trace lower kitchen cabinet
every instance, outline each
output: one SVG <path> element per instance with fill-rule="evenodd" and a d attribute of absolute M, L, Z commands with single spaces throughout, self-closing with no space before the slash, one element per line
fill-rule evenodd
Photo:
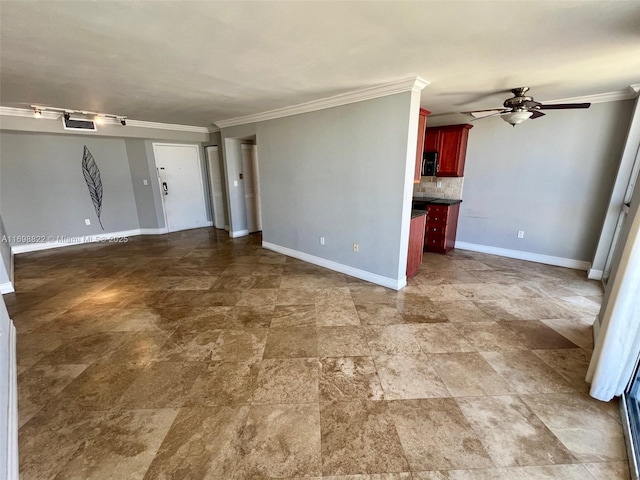
<path fill-rule="evenodd" d="M 460 203 L 456 203 L 452 205 L 428 205 L 427 210 L 425 231 L 424 246 L 425 251 L 440 253 L 444 254 L 454 248 L 455 244 Z"/>
<path fill-rule="evenodd" d="M 420 214 L 412 215 L 410 224 L 409 241 L 407 260 L 407 265 L 406 274 L 407 278 L 411 278 L 417 274 L 423 258 L 423 247 L 426 219 L 426 215 L 423 213 Z"/>

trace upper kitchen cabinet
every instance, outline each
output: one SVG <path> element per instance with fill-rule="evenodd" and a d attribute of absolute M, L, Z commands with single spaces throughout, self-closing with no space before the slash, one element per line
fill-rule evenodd
<path fill-rule="evenodd" d="M 438 127 L 427 128 L 424 146 L 424 151 L 434 151 L 438 152 L 437 176 L 444 177 L 462 177 L 464 174 L 464 168 L 469 131 L 474 126 L 467 124 L 462 124 Z"/>
<path fill-rule="evenodd" d="M 422 168 L 423 152 L 423 147 L 425 138 L 427 119 L 427 117 L 431 112 L 420 107 L 418 129 L 418 134 L 415 165 L 414 176 L 414 183 L 420 183 L 421 177 Z"/>

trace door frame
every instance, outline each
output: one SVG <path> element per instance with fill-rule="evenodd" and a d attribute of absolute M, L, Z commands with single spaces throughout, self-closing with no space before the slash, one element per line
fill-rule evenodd
<path fill-rule="evenodd" d="M 154 161 L 156 168 L 156 176 L 158 184 L 164 219 L 166 228 L 169 233 L 181 230 L 172 230 L 170 229 L 167 215 L 163 190 L 162 185 L 157 158 L 157 147 L 167 146 L 174 147 L 190 147 L 195 148 L 198 160 L 198 177 L 202 190 L 203 195 L 202 199 L 204 211 L 204 219 L 207 226 L 211 226 L 213 222 L 207 219 L 207 208 L 206 189 L 204 184 L 202 168 L 202 158 L 199 144 L 184 143 L 152 142 L 154 157 Z M 201 227 L 193 227 L 197 229 Z"/>

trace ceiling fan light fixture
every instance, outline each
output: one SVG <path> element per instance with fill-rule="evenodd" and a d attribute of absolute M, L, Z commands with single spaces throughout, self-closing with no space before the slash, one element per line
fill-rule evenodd
<path fill-rule="evenodd" d="M 534 114 L 530 111 L 516 111 L 507 113 L 501 115 L 502 119 L 506 122 L 515 127 L 516 126 L 528 119 Z"/>

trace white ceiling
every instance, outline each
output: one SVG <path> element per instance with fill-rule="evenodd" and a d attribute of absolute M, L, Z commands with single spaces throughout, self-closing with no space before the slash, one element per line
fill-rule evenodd
<path fill-rule="evenodd" d="M 206 126 L 216 121 L 266 111 L 418 75 L 432 83 L 423 91 L 422 104 L 435 114 L 500 106 L 510 88 L 528 85 L 537 101 L 618 91 L 640 81 L 640 1 L 534 2 L 499 1 L 433 2 L 153 2 L 1 1 L 0 40 L 0 105 L 14 107 L 38 104 L 124 115 L 140 120 Z"/>

